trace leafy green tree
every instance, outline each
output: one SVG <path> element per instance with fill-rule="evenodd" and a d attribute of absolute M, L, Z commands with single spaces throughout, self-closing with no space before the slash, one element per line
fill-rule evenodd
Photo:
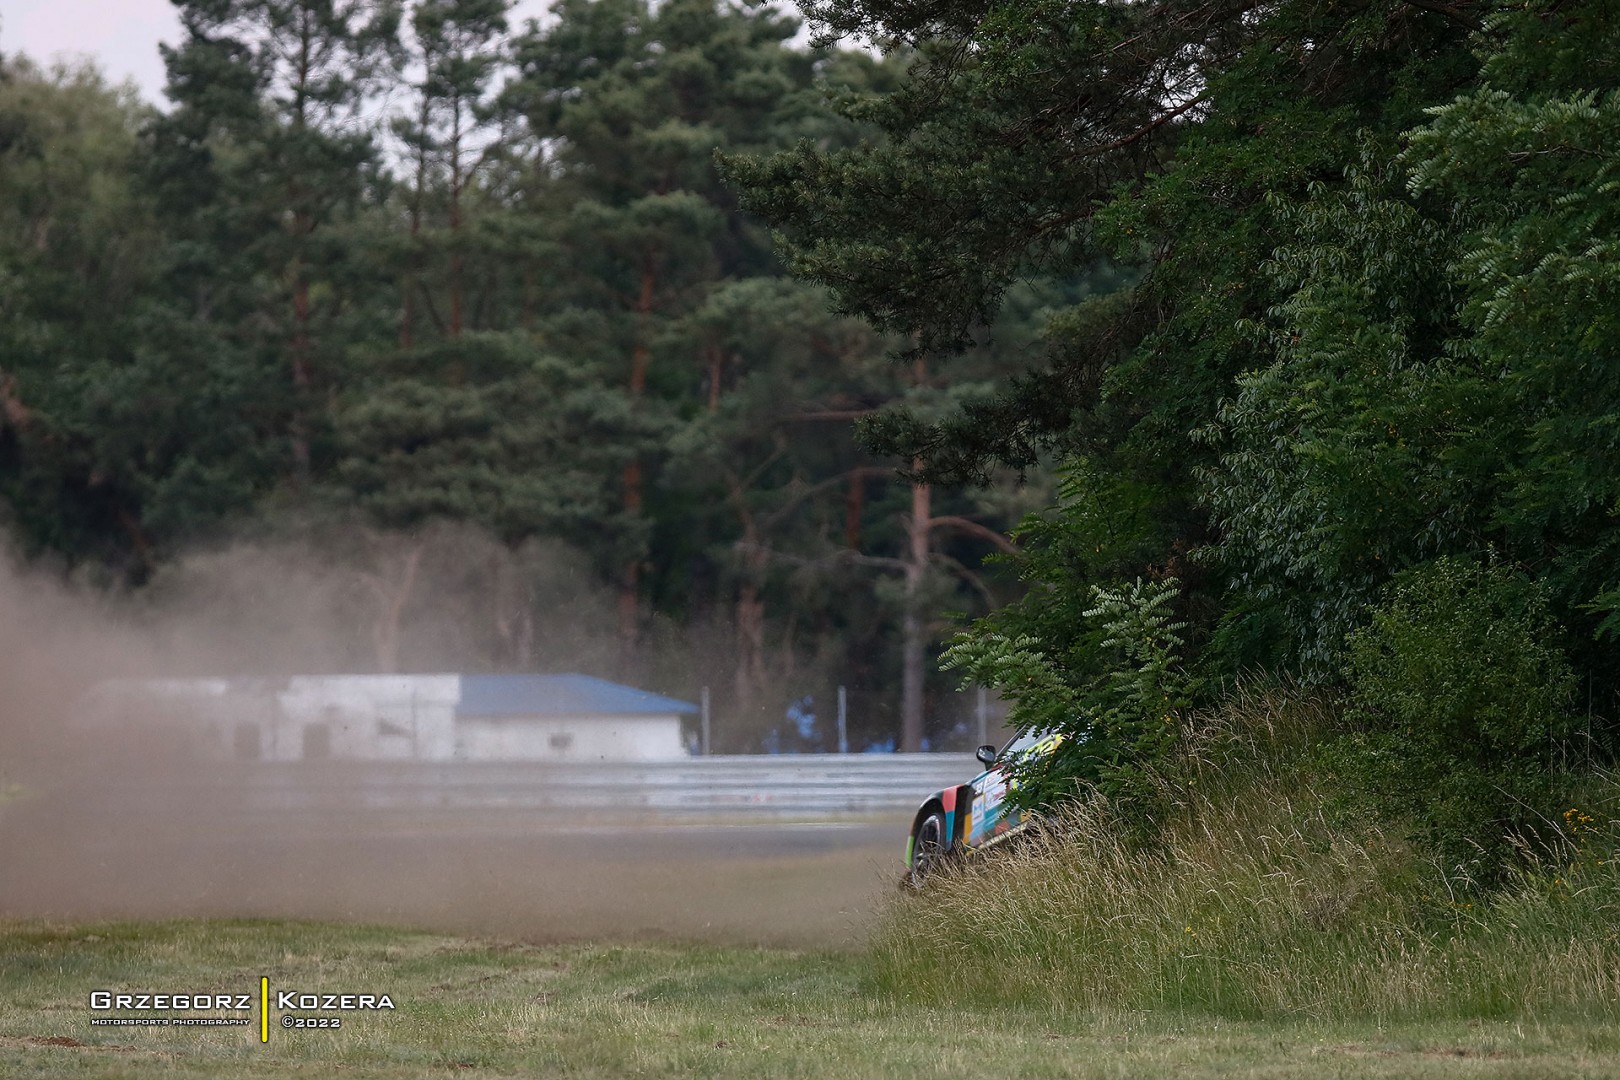
<path fill-rule="evenodd" d="M 1620 277 L 1613 258 L 1620 211 L 1614 196 L 1620 177 L 1620 97 L 1614 89 L 1620 68 L 1620 15 L 1603 3 L 1552 4 L 1531 0 L 1506 7 L 1490 21 L 1480 86 L 1431 111 L 1431 121 L 1415 131 L 1406 157 L 1413 191 L 1448 206 L 1459 235 L 1451 263 L 1460 332 L 1451 347 L 1475 372 L 1488 419 L 1475 429 L 1473 459 L 1493 477 L 1488 521 L 1504 550 L 1546 584 L 1579 670 L 1587 674 L 1589 696 L 1611 716 L 1620 678 L 1593 630 L 1613 634 L 1620 569 L 1620 411 Z"/>
<path fill-rule="evenodd" d="M 822 292 L 782 277 L 759 276 L 723 283 L 709 292 L 703 304 L 670 329 L 680 351 L 698 360 L 704 406 L 671 440 L 666 484 L 684 493 L 688 508 L 655 538 L 659 552 L 684 551 L 712 565 L 721 602 L 728 609 L 735 651 L 728 691 L 716 704 L 731 716 L 756 727 L 779 703 L 769 699 L 772 689 L 790 681 L 798 660 L 771 641 L 772 614 L 788 609 L 821 621 L 815 586 L 841 574 L 859 547 L 866 487 L 890 471 L 861 454 L 848 436 L 852 415 L 872 406 L 881 352 L 867 329 L 854 320 L 829 318 Z M 667 598 L 663 608 L 697 615 L 691 596 Z"/>
<path fill-rule="evenodd" d="M 397 4 L 316 0 L 188 2 L 180 5 L 185 40 L 167 52 L 173 108 L 163 115 L 52 90 L 40 116 L 20 120 L 8 178 L 18 179 L 4 314 L 8 507 L 32 545 L 105 560 L 139 578 L 237 517 L 257 535 L 354 539 L 350 559 L 381 668 L 412 662 L 405 622 L 432 564 L 474 529 L 513 552 L 538 551 L 536 537 L 561 537 L 588 550 L 619 591 L 622 639 L 662 634 L 672 621 L 725 634 L 729 708 L 754 720 L 780 720 L 782 701 L 841 682 L 887 699 L 905 682 L 908 749 L 941 732 L 923 708 L 938 683 L 924 661 L 952 610 L 984 610 L 1007 592 L 980 564 L 1016 511 L 1005 488 L 969 494 L 906 476 L 853 440 L 853 425 L 899 399 L 930 420 L 990 391 L 984 375 L 1028 343 L 987 342 L 944 377 L 935 363 L 887 365 L 885 336 L 827 309 L 825 291 L 784 277 L 766 227 L 740 210 L 715 151 L 753 154 L 808 139 L 825 148 L 862 146 L 882 133 L 853 106 L 840 116 L 826 102 L 896 89 L 907 60 L 793 47 L 796 24 L 765 8 L 694 2 L 572 4 L 554 22 L 509 39 L 502 2 L 421 0 L 400 43 Z M 893 737 L 877 711 L 854 717 L 858 744 Z M 384 153 L 378 103 L 401 103 L 391 126 L 399 154 Z M 71 159 L 94 166 L 53 191 L 47 181 Z M 757 749 L 763 725 L 738 726 L 735 746 Z M 500 619 L 518 629 L 535 621 L 503 603 Z M 524 633 L 515 628 L 508 656 L 531 658 Z M 29 245 L 39 220 L 61 244 Z M 91 225 L 80 238 L 65 223 L 80 211 Z M 623 650 L 621 672 L 633 676 L 639 650 Z"/>
<path fill-rule="evenodd" d="M 1025 764 L 1019 798 L 1031 806 L 1073 797 L 1081 785 L 1093 786 L 1137 814 L 1157 798 L 1151 770 L 1164 764 L 1179 732 L 1182 712 L 1192 700 L 1194 684 L 1185 666 L 1185 622 L 1174 615 L 1180 582 L 1133 580 L 1112 590 L 1088 583 L 1140 558 L 1141 522 L 1095 516 L 1098 486 L 1110 482 L 1076 463 L 1062 471 L 1057 508 L 1026 517 L 1013 534 L 1022 547 L 1012 560 L 1032 590 L 964 631 L 942 657 L 943 666 L 961 671 L 978 684 L 997 688 L 1012 705 L 1007 721 L 1023 732 L 1061 732 L 1065 737 L 1052 758 Z M 1127 491 L 1107 493 L 1116 505 L 1132 497 Z"/>
<path fill-rule="evenodd" d="M 1221 557 L 1234 572 L 1239 594 L 1225 622 L 1229 643 L 1269 636 L 1272 662 L 1291 662 L 1317 678 L 1332 675 L 1343 639 L 1388 575 L 1445 554 L 1500 552 L 1543 582 L 1593 701 L 1611 701 L 1615 682 L 1592 634 L 1613 600 L 1615 507 L 1620 504 L 1611 436 L 1619 398 L 1608 354 L 1615 283 L 1603 256 L 1612 222 L 1614 103 L 1603 87 L 1603 71 L 1614 69 L 1615 23 L 1605 6 L 1509 4 L 1488 20 L 1479 85 L 1430 110 L 1402 153 L 1390 140 L 1366 140 L 1339 191 L 1320 184 L 1281 217 L 1288 234 L 1266 267 L 1285 299 L 1262 320 L 1245 325 L 1271 346 L 1275 360 L 1242 376 L 1209 435 L 1222 451 L 1220 465 L 1206 473 L 1211 503 L 1225 531 Z"/>
<path fill-rule="evenodd" d="M 1284 298 L 1265 320 L 1244 323 L 1271 361 L 1240 376 L 1203 438 L 1221 451 L 1219 464 L 1205 469 L 1206 497 L 1222 530 L 1218 558 L 1231 575 L 1233 602 L 1216 641 L 1231 663 L 1290 668 L 1312 680 L 1336 678 L 1346 635 L 1390 574 L 1488 535 L 1482 504 L 1489 477 L 1477 435 L 1489 422 L 1491 403 L 1474 369 L 1449 355 L 1446 346 L 1455 325 L 1447 267 L 1452 240 L 1445 225 L 1414 207 L 1401 190 L 1399 171 L 1387 164 L 1394 150 L 1369 147 L 1344 188 L 1316 184 L 1304 200 L 1279 209 L 1279 221 L 1292 235 L 1264 266 Z"/>
<path fill-rule="evenodd" d="M 602 397 L 570 364 L 537 350 L 532 340 L 521 333 L 480 332 L 434 347 L 418 347 L 407 360 L 391 362 L 385 379 L 361 384 L 341 404 L 335 436 L 340 455 L 329 482 L 333 493 L 383 526 L 406 530 L 438 518 L 478 524 L 510 543 L 541 534 L 578 539 L 614 509 L 598 477 L 618 455 L 614 447 L 623 423 L 622 404 Z M 454 364 L 464 378 L 447 386 L 441 373 Z"/>
<path fill-rule="evenodd" d="M 403 209 L 407 235 L 381 239 L 374 255 L 400 283 L 398 347 L 367 339 L 349 353 L 345 384 L 334 397 L 331 430 L 332 461 L 320 485 L 338 513 L 357 510 L 373 525 L 415 534 L 436 519 L 474 525 L 513 547 L 538 534 L 578 540 L 612 514 L 600 476 L 617 464 L 628 419 L 619 402 L 595 389 L 585 371 L 548 351 L 509 308 L 503 245 L 490 238 L 521 215 L 498 173 L 515 142 L 496 102 L 495 80 L 507 64 L 505 0 L 421 0 L 410 16 L 411 97 L 391 128 L 406 152 L 407 176 L 380 210 Z"/>

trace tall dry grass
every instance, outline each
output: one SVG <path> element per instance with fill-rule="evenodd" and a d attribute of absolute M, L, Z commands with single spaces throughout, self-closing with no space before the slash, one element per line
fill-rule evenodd
<path fill-rule="evenodd" d="M 1137 841 L 1098 797 L 1068 808 L 1017 849 L 972 857 L 916 894 L 897 897 L 888 909 L 871 951 L 872 977 L 880 991 L 910 999 L 988 1004 L 1036 1003 L 1084 1009 L 1173 1009 L 1241 1018 L 1289 1016 L 1386 1021 L 1462 1017 L 1620 1017 L 1620 873 L 1610 855 L 1619 844 L 1605 816 L 1620 803 L 1620 785 L 1611 776 L 1588 779 L 1579 809 L 1551 827 L 1555 850 L 1530 858 L 1506 888 L 1487 895 L 1469 891 L 1400 835 L 1348 809 L 1331 774 L 1313 764 L 1312 748 L 1335 723 L 1330 704 L 1295 691 L 1241 693 L 1220 715 L 1203 719 L 1165 792 L 1168 809 L 1151 842 Z"/>

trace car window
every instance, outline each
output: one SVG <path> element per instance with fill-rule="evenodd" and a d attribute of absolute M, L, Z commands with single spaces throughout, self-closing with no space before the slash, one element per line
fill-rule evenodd
<path fill-rule="evenodd" d="M 997 757 L 998 764 L 1007 762 L 1028 751 L 1047 736 L 1047 732 L 1031 732 L 1020 736 L 1001 750 Z"/>

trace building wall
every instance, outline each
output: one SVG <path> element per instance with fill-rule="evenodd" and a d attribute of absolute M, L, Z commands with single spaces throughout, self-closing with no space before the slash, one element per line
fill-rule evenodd
<path fill-rule="evenodd" d="M 455 706 L 460 697 L 458 675 L 395 675 L 391 676 L 294 676 L 279 697 L 281 718 L 266 740 L 264 758 L 271 760 L 310 760 L 324 757 L 349 760 L 410 760 L 445 761 L 453 759 L 455 746 Z"/>
<path fill-rule="evenodd" d="M 149 737 L 165 730 L 180 733 L 193 751 L 212 757 L 285 762 L 322 760 L 405 761 L 657 761 L 686 757 L 678 715 L 458 718 L 460 675 L 299 676 L 281 680 L 217 679 L 118 680 L 103 684 L 84 710 L 91 727 Z"/>
<path fill-rule="evenodd" d="M 688 756 L 681 738 L 680 719 L 677 715 L 624 717 L 507 717 L 491 718 L 463 717 L 458 721 L 457 756 L 458 760 L 553 761 L 557 762 L 640 761 L 670 760 Z"/>

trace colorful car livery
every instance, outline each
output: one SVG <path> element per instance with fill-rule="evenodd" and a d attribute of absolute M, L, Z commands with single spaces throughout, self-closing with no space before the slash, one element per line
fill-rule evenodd
<path fill-rule="evenodd" d="M 1019 808 L 1007 801 L 1009 779 L 1005 771 L 1009 764 L 1028 755 L 1049 755 L 1063 738 L 1057 734 L 1028 734 L 1012 742 L 998 756 L 993 745 L 980 746 L 976 756 L 988 768 L 968 783 L 946 788 L 931 795 L 918 809 L 906 844 L 905 861 L 908 882 L 919 886 L 940 861 L 956 853 L 981 851 L 1015 835 L 1031 823 Z"/>

